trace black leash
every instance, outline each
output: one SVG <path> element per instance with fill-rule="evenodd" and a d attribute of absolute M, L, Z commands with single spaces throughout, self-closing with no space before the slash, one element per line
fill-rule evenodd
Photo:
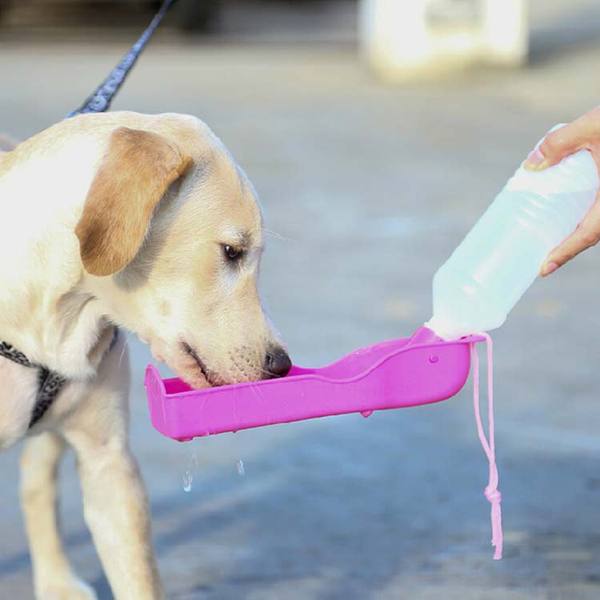
<path fill-rule="evenodd" d="M 170 9 L 178 0 L 164 0 L 161 7 L 154 17 L 149 25 L 136 42 L 103 82 L 83 104 L 80 108 L 68 114 L 67 118 L 72 117 L 79 114 L 104 112 L 108 110 L 114 97 L 117 93 L 126 79 L 136 62 L 158 27 Z"/>

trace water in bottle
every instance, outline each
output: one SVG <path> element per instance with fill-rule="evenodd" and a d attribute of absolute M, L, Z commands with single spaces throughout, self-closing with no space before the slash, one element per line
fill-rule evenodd
<path fill-rule="evenodd" d="M 543 263 L 550 252 L 575 230 L 592 205 L 599 186 L 598 171 L 590 152 L 582 150 L 566 158 L 558 164 L 539 172 L 527 171 L 521 166 L 447 261 L 437 272 L 433 281 L 433 317 L 426 325 L 444 339 L 451 339 L 472 333 L 492 330 L 502 325 L 510 311 L 536 278 Z"/>

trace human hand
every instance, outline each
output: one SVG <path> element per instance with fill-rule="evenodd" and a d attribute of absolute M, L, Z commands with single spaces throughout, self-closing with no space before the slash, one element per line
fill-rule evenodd
<path fill-rule="evenodd" d="M 600 107 L 597 107 L 570 123 L 548 134 L 538 148 L 530 153 L 523 166 L 527 169 L 533 171 L 540 171 L 559 162 L 565 157 L 583 149 L 589 150 L 600 172 Z M 540 274 L 546 276 L 552 273 L 583 251 L 597 244 L 600 240 L 600 189 L 595 202 L 586 216 L 576 230 L 563 242 L 551 252 L 542 266 Z"/>

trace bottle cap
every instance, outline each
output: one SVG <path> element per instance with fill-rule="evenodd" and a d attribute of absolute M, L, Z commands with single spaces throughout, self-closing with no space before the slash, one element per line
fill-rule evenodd
<path fill-rule="evenodd" d="M 441 338 L 447 341 L 454 340 L 473 333 L 475 332 L 466 330 L 458 324 L 438 316 L 434 315 L 431 319 L 424 324 L 424 326 L 431 330 Z"/>

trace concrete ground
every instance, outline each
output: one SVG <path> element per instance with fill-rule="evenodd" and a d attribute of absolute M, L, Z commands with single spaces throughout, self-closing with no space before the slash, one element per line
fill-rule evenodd
<path fill-rule="evenodd" d="M 149 489 L 158 557 L 169 598 L 235 600 L 439 599 L 450 600 L 596 600 L 600 595 L 600 453 L 598 252 L 590 252 L 549 280 L 537 282 L 496 335 L 497 439 L 506 536 L 504 561 L 491 561 L 488 505 L 482 494 L 488 470 L 472 424 L 470 385 L 453 400 L 434 406 L 375 414 L 369 420 L 348 416 L 225 435 L 181 445 L 161 437 L 150 425 L 141 381 L 149 352 L 134 342 L 134 370 L 132 442 Z M 360 345 L 410 333 L 430 316 L 430 278 L 544 130 L 598 103 L 597 71 L 600 42 L 590 36 L 600 14 L 591 2 L 564 0 L 543 14 L 539 2 L 531 66 L 519 71 L 481 69 L 433 83 L 386 89 L 371 79 L 349 47 L 253 44 L 156 44 L 147 53 L 114 106 L 148 112 L 181 111 L 201 115 L 225 141 L 252 178 L 261 195 L 270 234 L 261 283 L 270 312 L 299 364 L 322 364 Z M 79 103 L 121 53 L 124 44 L 10 44 L 0 45 L 0 128 L 24 137 L 54 122 Z M 30 567 L 17 499 L 17 448 L 0 456 L 0 598 L 31 599 Z M 92 582 L 103 600 L 111 596 L 82 519 L 77 479 L 70 459 L 61 473 L 63 523 L 68 551 L 81 575 Z M 183 492 L 182 477 L 187 468 L 195 472 L 191 493 Z"/>

